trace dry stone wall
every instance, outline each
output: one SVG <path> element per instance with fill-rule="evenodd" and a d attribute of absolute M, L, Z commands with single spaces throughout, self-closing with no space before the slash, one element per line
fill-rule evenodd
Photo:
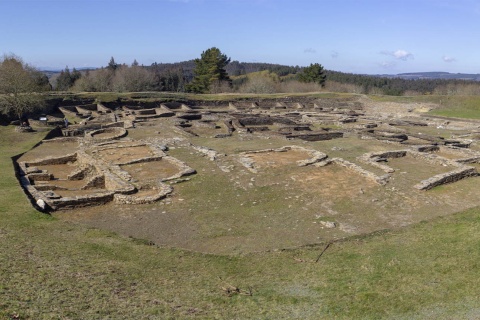
<path fill-rule="evenodd" d="M 82 143 L 83 146 L 74 153 L 58 157 L 49 157 L 32 161 L 19 163 L 19 174 L 21 184 L 34 200 L 51 210 L 68 209 L 77 207 L 102 204 L 112 201 L 128 204 L 137 204 L 153 202 L 164 198 L 173 191 L 172 187 L 163 181 L 179 179 L 184 176 L 196 173 L 196 171 L 183 162 L 166 154 L 160 147 L 153 144 L 129 142 L 123 144 L 98 139 L 97 143 Z M 151 189 L 139 191 L 132 182 L 132 176 L 120 167 L 120 165 L 160 161 L 167 161 L 178 168 L 177 173 L 158 181 Z M 121 163 L 112 165 L 103 161 L 98 151 L 103 150 L 112 150 L 126 148 L 134 148 L 140 146 L 149 146 L 152 155 L 128 160 Z M 70 189 L 63 187 L 56 186 L 55 177 L 50 173 L 37 167 L 48 165 L 60 165 L 69 163 L 77 167 L 67 175 L 66 180 L 74 181 L 84 181 L 83 185 L 77 189 Z M 73 196 L 61 196 L 55 193 L 55 189 L 62 190 L 68 190 L 75 195 L 77 190 L 84 192 Z M 92 193 L 84 194 L 86 190 Z M 92 154 L 86 153 L 88 149 Z M 116 133 L 118 128 L 114 128 Z"/>
<path fill-rule="evenodd" d="M 421 146 L 415 148 L 416 150 L 398 150 L 383 152 L 371 152 L 358 157 L 359 160 L 370 165 L 378 168 L 390 174 L 396 171 L 387 165 L 382 164 L 378 162 L 386 162 L 388 158 L 399 158 L 408 155 L 426 162 L 433 165 L 454 167 L 457 169 L 441 174 L 437 175 L 422 181 L 413 187 L 420 190 L 429 190 L 437 186 L 458 181 L 462 179 L 478 175 L 475 167 L 464 166 L 469 161 L 475 162 L 480 160 L 480 156 L 476 156 L 465 159 L 452 160 L 435 154 L 429 152 L 440 150 L 436 146 L 431 147 Z M 428 152 L 421 152 L 417 150 L 430 151 Z"/>

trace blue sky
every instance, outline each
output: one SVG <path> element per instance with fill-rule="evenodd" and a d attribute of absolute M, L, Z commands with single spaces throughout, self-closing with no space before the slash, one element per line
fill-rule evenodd
<path fill-rule="evenodd" d="M 345 72 L 370 74 L 424 71 L 442 71 L 480 74 L 480 0 L 240 0 L 34 0 L 0 0 L 0 53 L 14 53 L 36 67 L 64 68 L 65 67 L 105 66 L 113 55 L 117 63 L 131 64 L 135 58 L 140 64 L 149 65 L 154 62 L 175 62 L 198 58 L 202 51 L 215 46 L 232 59 L 245 62 L 263 62 L 304 66 L 318 62 L 328 69 Z"/>

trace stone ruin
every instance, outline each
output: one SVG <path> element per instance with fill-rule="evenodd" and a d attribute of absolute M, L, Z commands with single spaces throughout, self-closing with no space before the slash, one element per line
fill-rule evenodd
<path fill-rule="evenodd" d="M 361 161 L 386 172 L 387 180 L 396 170 L 385 164 L 390 158 L 401 158 L 408 155 L 432 165 L 456 168 L 446 173 L 439 174 L 417 183 L 414 188 L 421 190 L 428 190 L 443 184 L 455 182 L 468 177 L 479 176 L 475 167 L 466 165 L 466 163 L 480 163 L 480 153 L 470 154 L 470 157 L 453 160 L 435 154 L 434 152 L 439 151 L 441 147 L 428 145 L 429 146 L 418 146 L 413 149 L 398 150 L 383 152 L 373 152 L 367 153 L 358 158 Z"/>
<path fill-rule="evenodd" d="M 252 173 L 258 172 L 259 168 L 254 159 L 256 154 L 296 151 L 305 153 L 306 158 L 296 162 L 298 166 L 314 166 L 319 168 L 331 164 L 338 165 L 380 185 L 386 185 L 395 170 L 387 164 L 389 159 L 410 156 L 433 165 L 453 167 L 451 171 L 420 181 L 413 187 L 420 190 L 428 190 L 439 185 L 478 175 L 476 168 L 467 164 L 480 163 L 480 153 L 468 149 L 472 140 L 464 139 L 447 139 L 426 134 L 415 134 L 402 130 L 404 126 L 423 127 L 433 125 L 427 121 L 407 118 L 387 119 L 373 117 L 365 112 L 361 103 L 355 101 L 340 102 L 326 100 L 309 103 L 289 102 L 230 102 L 228 106 L 211 108 L 202 106 L 192 106 L 179 102 L 158 103 L 154 108 L 131 105 L 110 109 L 101 104 L 93 104 L 59 107 L 61 112 L 83 120 L 62 130 L 63 137 L 44 141 L 48 143 L 63 141 L 77 141 L 81 145 L 76 152 L 60 157 L 51 157 L 18 163 L 21 184 L 33 198 L 52 210 L 64 209 L 110 202 L 137 204 L 154 202 L 164 198 L 173 191 L 173 187 L 166 182 L 194 174 L 195 170 L 181 161 L 166 154 L 164 150 L 153 143 L 128 141 L 124 139 L 130 129 L 158 118 L 170 118 L 174 126 L 186 136 L 206 136 L 214 138 L 228 138 L 235 134 L 245 136 L 276 137 L 307 142 L 340 139 L 345 136 L 356 136 L 362 139 L 373 139 L 407 146 L 400 150 L 367 153 L 357 158 L 359 162 L 385 172 L 380 175 L 348 160 L 338 157 L 329 158 L 327 154 L 316 150 L 293 145 L 278 148 L 247 151 L 236 155 L 238 162 Z M 130 170 L 137 172 L 143 163 L 156 164 L 167 164 L 169 174 L 156 179 L 138 178 Z M 214 161 L 219 157 L 217 151 L 191 144 L 191 148 L 202 153 Z M 457 159 L 451 159 L 435 154 L 439 152 L 458 154 Z M 150 180 L 143 184 L 142 179 Z M 63 176 L 62 171 L 69 171 Z"/>
<path fill-rule="evenodd" d="M 125 204 L 138 204 L 155 202 L 164 198 L 173 191 L 173 187 L 166 183 L 197 172 L 181 161 L 168 155 L 156 145 L 145 143 L 119 142 L 110 141 L 97 143 L 88 147 L 81 148 L 74 153 L 58 157 L 48 157 L 31 161 L 19 162 L 19 175 L 21 184 L 38 204 L 42 204 L 49 210 L 55 210 L 102 204 L 112 201 Z M 126 166 L 141 165 L 148 162 L 150 167 L 157 164 L 161 167 L 165 163 L 171 167 L 168 175 L 155 177 L 147 184 L 134 178 L 134 174 L 128 170 Z M 155 176 L 155 172 L 150 173 Z"/>

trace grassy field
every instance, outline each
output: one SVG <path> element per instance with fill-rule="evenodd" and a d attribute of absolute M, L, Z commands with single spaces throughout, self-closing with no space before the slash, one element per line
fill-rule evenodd
<path fill-rule="evenodd" d="M 453 96 L 425 95 L 423 96 L 369 96 L 372 100 L 385 102 L 388 101 L 400 103 L 432 103 L 437 104 L 441 107 L 431 110 L 430 114 L 440 116 L 459 118 L 476 119 L 480 119 L 480 96 Z"/>
<path fill-rule="evenodd" d="M 10 125 L 0 129 L 0 319 L 183 319 L 187 318 L 218 319 L 480 319 L 480 281 L 478 274 L 480 255 L 480 207 L 394 231 L 387 230 L 364 236 L 353 237 L 331 244 L 319 259 L 327 243 L 302 248 L 235 255 L 214 255 L 149 245 L 148 241 L 122 236 L 109 232 L 59 220 L 39 212 L 32 207 L 15 178 L 12 157 L 27 151 L 43 138 L 45 132 L 17 134 Z M 432 192 L 441 192 L 443 187 Z"/>

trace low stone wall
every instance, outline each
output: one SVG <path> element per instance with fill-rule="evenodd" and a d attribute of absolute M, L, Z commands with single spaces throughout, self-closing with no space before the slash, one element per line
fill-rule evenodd
<path fill-rule="evenodd" d="M 119 139 L 126 136 L 127 134 L 127 130 L 123 128 L 115 127 L 111 127 L 109 128 L 105 128 L 92 131 L 85 133 L 85 138 L 90 139 L 92 139 L 98 141 L 105 141 L 115 139 Z M 103 134 L 104 133 L 109 133 L 112 135 L 111 136 L 100 138 L 94 136 L 99 134 Z"/>
<path fill-rule="evenodd" d="M 194 174 L 196 174 L 196 170 L 190 167 L 185 163 L 178 159 L 170 156 L 164 156 L 163 159 L 173 164 L 179 168 L 179 172 L 176 174 L 166 178 L 162 179 L 162 181 L 167 181 L 177 179 L 186 176 Z"/>
<path fill-rule="evenodd" d="M 69 106 L 71 107 L 65 106 L 61 107 L 59 107 L 59 109 L 64 115 L 72 117 L 77 117 L 78 115 L 78 113 L 75 106 Z"/>
<path fill-rule="evenodd" d="M 84 105 L 78 105 L 74 106 L 77 110 L 80 109 L 86 110 L 89 111 L 97 111 L 98 109 L 98 105 L 96 104 L 86 104 Z"/>
<path fill-rule="evenodd" d="M 139 109 L 141 110 L 136 110 L 133 112 L 137 115 L 155 115 L 157 114 L 156 109 Z"/>
<path fill-rule="evenodd" d="M 132 181 L 132 176 L 118 165 L 110 165 L 86 153 L 85 149 L 81 148 L 75 153 L 60 157 L 49 157 L 29 162 L 20 162 L 18 167 L 21 184 L 36 201 L 42 200 L 48 207 L 54 210 L 65 209 L 84 206 L 103 204 L 114 200 L 123 203 L 139 204 L 152 202 L 162 199 L 172 192 L 173 188 L 160 181 L 154 188 L 159 191 L 152 196 L 143 196 L 130 181 Z M 66 179 L 71 180 L 86 180 L 80 190 L 94 190 L 92 194 L 73 197 L 61 197 L 53 192 L 57 187 L 53 184 L 47 183 L 52 180 L 52 175 L 32 166 L 63 164 L 74 161 L 77 167 Z M 139 143 L 129 143 L 121 144 L 109 140 L 106 142 L 102 142 L 93 146 L 93 155 L 100 150 L 104 150 L 148 145 L 152 152 L 152 156 L 131 160 L 123 164 L 129 164 L 162 160 L 167 161 L 179 168 L 177 173 L 161 181 L 173 180 L 196 173 L 195 170 L 176 158 L 168 156 L 163 152 L 162 148 L 153 144 Z M 46 181 L 38 185 L 38 189 L 31 183 L 35 181 Z M 82 146 L 89 147 L 88 143 Z M 59 188 L 63 190 L 71 190 L 64 188 Z"/>
<path fill-rule="evenodd" d="M 81 190 L 96 189 L 104 189 L 105 187 L 105 176 L 103 175 L 94 175 L 96 176 L 92 176 L 81 189 Z"/>
<path fill-rule="evenodd" d="M 374 182 L 380 185 L 385 185 L 388 181 L 391 175 L 387 174 L 382 176 L 379 176 L 370 171 L 366 170 L 359 166 L 353 163 L 348 161 L 341 158 L 332 158 L 329 163 L 334 163 L 338 165 L 342 166 L 357 173 Z M 321 163 L 320 162 L 318 166 L 321 166 L 326 164 Z"/>
<path fill-rule="evenodd" d="M 62 137 L 45 140 L 42 140 L 42 143 L 54 143 L 71 142 L 80 142 L 81 138 L 82 137 L 76 136 L 70 136 L 68 137 Z"/>
<path fill-rule="evenodd" d="M 422 152 L 414 151 L 413 150 L 409 151 L 409 153 L 412 157 L 421 159 L 425 161 L 426 162 L 436 165 L 446 166 L 459 167 L 464 166 L 458 162 L 454 160 L 448 159 L 444 157 L 439 156 L 435 154 Z"/>
<path fill-rule="evenodd" d="M 95 194 L 83 196 L 78 196 L 73 198 L 69 197 L 65 197 L 58 199 L 50 200 L 45 201 L 51 208 L 55 210 L 66 209 L 71 209 L 79 207 L 105 204 L 109 202 L 113 201 L 114 196 L 114 192 L 104 192 Z"/>
<path fill-rule="evenodd" d="M 115 193 L 129 194 L 135 192 L 136 188 L 132 185 L 128 183 L 129 177 L 122 177 L 124 172 L 118 165 L 114 165 L 108 166 L 102 162 L 98 161 L 83 151 L 81 149 L 77 154 L 79 165 L 86 165 L 90 164 L 94 166 L 98 175 L 104 175 L 104 184 L 106 189 Z"/>
<path fill-rule="evenodd" d="M 454 160 L 456 161 L 456 162 L 464 164 L 470 163 L 480 163 L 480 156 L 474 156 L 476 157 L 463 158 Z"/>
<path fill-rule="evenodd" d="M 462 167 L 447 173 L 436 175 L 428 179 L 422 181 L 413 187 L 420 190 L 429 190 L 437 186 L 458 181 L 462 179 L 478 175 L 476 168 L 472 167 Z"/>
<path fill-rule="evenodd" d="M 121 194 L 131 194 L 137 191 L 135 187 L 127 181 L 131 180 L 131 177 L 121 177 L 126 172 L 122 170 L 119 166 L 114 165 L 109 167 L 103 166 L 105 165 L 95 164 L 97 170 L 103 174 L 105 178 L 105 188 L 110 191 Z M 122 178 L 127 178 L 125 180 Z"/>
<path fill-rule="evenodd" d="M 437 145 L 420 145 L 418 146 L 412 146 L 412 147 L 415 151 L 422 152 L 435 152 L 440 150 L 440 147 Z"/>
<path fill-rule="evenodd" d="M 243 126 L 263 126 L 272 125 L 276 123 L 287 125 L 296 125 L 298 124 L 294 121 L 290 119 L 282 117 L 256 116 L 258 117 L 245 117 L 238 119 L 239 123 Z"/>
<path fill-rule="evenodd" d="M 458 168 L 449 172 L 437 175 L 422 181 L 414 186 L 416 189 L 423 190 L 427 190 L 443 184 L 455 182 L 462 179 L 478 175 L 476 168 L 465 166 L 464 163 L 480 161 L 480 156 L 464 159 L 452 160 L 432 153 L 416 151 L 421 150 L 435 151 L 439 150 L 438 146 L 419 146 L 412 150 L 399 150 L 383 152 L 375 152 L 367 153 L 357 158 L 364 162 L 381 169 L 388 173 L 393 173 L 395 170 L 389 166 L 378 163 L 378 161 L 382 161 L 388 158 L 398 158 L 408 155 L 434 165 L 455 167 Z"/>
<path fill-rule="evenodd" d="M 97 106 L 97 110 L 100 112 L 107 113 L 111 113 L 112 111 L 112 110 L 100 103 L 98 103 Z"/>
<path fill-rule="evenodd" d="M 93 168 L 94 167 L 86 165 L 88 166 L 82 166 L 78 167 L 72 172 L 67 176 L 67 180 L 81 180 L 85 178 L 93 169 Z"/>
<path fill-rule="evenodd" d="M 164 157 L 162 156 L 148 156 L 150 157 L 145 157 L 131 160 L 123 162 L 118 162 L 115 164 L 120 165 L 127 165 L 141 163 L 152 162 L 161 160 Z"/>
<path fill-rule="evenodd" d="M 390 167 L 390 166 L 379 163 L 381 161 L 385 161 L 389 158 L 395 158 L 406 157 L 408 150 L 394 150 L 396 151 L 376 152 L 370 152 L 356 158 L 360 161 L 382 170 L 387 173 L 392 173 L 396 170 Z"/>
<path fill-rule="evenodd" d="M 238 119 L 232 119 L 232 125 L 237 132 L 240 133 L 248 133 L 247 129 L 240 123 Z"/>
<path fill-rule="evenodd" d="M 191 144 L 191 147 L 196 151 L 201 153 L 207 157 L 210 161 L 215 161 L 219 155 L 220 154 L 216 151 L 207 147 L 204 147 Z M 223 154 L 222 154 L 223 156 L 225 155 Z"/>
<path fill-rule="evenodd" d="M 123 121 L 120 121 L 116 122 L 108 123 L 101 126 L 104 128 L 109 128 L 114 127 L 125 128 L 125 122 Z"/>
<path fill-rule="evenodd" d="M 30 161 L 25 163 L 27 167 L 32 166 L 48 165 L 52 165 L 65 164 L 71 162 L 75 162 L 77 159 L 77 153 L 74 153 L 63 156 L 57 157 L 53 157 L 53 156 L 33 161 Z"/>
<path fill-rule="evenodd" d="M 361 133 L 362 135 L 374 138 L 378 140 L 385 140 L 395 142 L 402 142 L 408 140 L 408 135 L 407 135 L 403 133 L 384 131 L 375 130 L 371 129 L 366 129 L 368 130 L 365 130 Z"/>
<path fill-rule="evenodd" d="M 162 184 L 158 186 L 158 191 L 155 195 L 151 196 L 141 196 L 133 194 L 134 195 L 116 194 L 114 196 L 114 200 L 116 203 L 127 204 L 141 204 L 152 203 L 166 198 L 169 194 L 173 192 L 173 189 L 170 185 Z"/>
<path fill-rule="evenodd" d="M 29 180 L 33 182 L 38 181 L 49 181 L 53 179 L 53 175 L 49 173 L 45 172 L 41 172 L 43 173 L 34 173 L 28 174 L 28 176 Z"/>
<path fill-rule="evenodd" d="M 288 139 L 294 139 L 294 138 L 303 140 L 308 141 L 319 141 L 330 140 L 343 137 L 343 132 L 325 132 L 321 131 L 323 132 L 302 133 L 296 134 L 298 133 L 294 133 L 286 135 L 287 140 Z"/>
<path fill-rule="evenodd" d="M 272 149 L 255 150 L 253 151 L 243 152 L 239 154 L 240 156 L 238 160 L 242 165 L 250 171 L 254 173 L 258 172 L 256 168 L 255 169 L 255 164 L 254 160 L 248 157 L 249 154 L 253 154 L 273 152 L 286 152 L 290 150 L 296 150 L 306 152 L 311 158 L 303 160 L 299 160 L 295 163 L 299 166 L 304 166 L 311 165 L 324 160 L 329 156 L 319 151 L 311 149 L 304 148 L 299 146 L 291 145 L 293 146 L 285 146 L 280 148 Z"/>
<path fill-rule="evenodd" d="M 177 113 L 177 118 L 185 120 L 198 120 L 202 119 L 202 114 L 198 113 Z"/>
<path fill-rule="evenodd" d="M 189 111 L 193 109 L 183 103 L 177 102 L 165 102 L 160 105 L 160 106 L 167 109 L 172 110 L 174 110 Z"/>

